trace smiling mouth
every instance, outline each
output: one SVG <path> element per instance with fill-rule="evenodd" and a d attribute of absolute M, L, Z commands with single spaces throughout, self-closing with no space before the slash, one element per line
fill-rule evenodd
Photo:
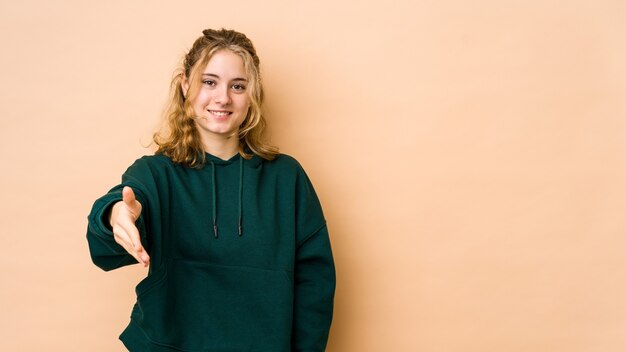
<path fill-rule="evenodd" d="M 227 116 L 233 113 L 228 111 L 223 111 L 207 110 L 212 114 L 218 116 Z"/>

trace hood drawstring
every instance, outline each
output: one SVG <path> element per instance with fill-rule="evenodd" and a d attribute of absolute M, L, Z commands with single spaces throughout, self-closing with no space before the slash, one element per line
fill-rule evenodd
<path fill-rule="evenodd" d="M 210 160 L 211 167 L 212 187 L 212 199 L 213 205 L 212 209 L 214 238 L 217 239 L 218 237 L 217 214 L 217 200 L 216 179 L 215 174 L 216 174 L 214 161 Z M 239 177 L 238 212 L 238 222 L 237 226 L 238 230 L 238 235 L 243 236 L 242 215 L 243 189 L 243 157 L 239 157 Z"/>
<path fill-rule="evenodd" d="M 239 156 L 239 176 L 240 174 L 239 183 L 239 207 L 238 228 L 238 232 L 239 236 L 242 236 L 243 232 L 242 221 L 242 203 L 243 199 L 242 195 L 243 189 L 243 157 Z"/>
<path fill-rule="evenodd" d="M 218 236 L 218 230 L 216 220 L 217 222 L 217 202 L 216 193 L 215 172 L 215 165 L 213 161 L 211 160 L 210 162 L 212 170 L 212 198 L 213 204 L 212 208 L 213 214 L 213 224 L 214 236 L 217 240 Z"/>

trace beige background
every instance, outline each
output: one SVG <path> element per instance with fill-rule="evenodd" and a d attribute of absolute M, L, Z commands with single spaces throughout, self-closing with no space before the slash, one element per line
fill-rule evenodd
<path fill-rule="evenodd" d="M 258 47 L 267 91 L 267 111 L 274 142 L 303 163 L 319 192 L 329 222 L 338 273 L 336 308 L 328 352 L 407 351 L 626 351 L 626 1 L 479 0 L 341 2 L 337 1 L 180 1 L 0 1 L 0 158 L 1 162 L 0 351 L 123 351 L 117 337 L 127 322 L 134 299 L 133 287 L 146 272 L 137 265 L 105 274 L 90 263 L 85 237 L 86 217 L 93 201 L 115 184 L 130 162 L 151 151 L 144 148 L 158 123 L 173 68 L 203 28 L 224 26 L 246 32 Z"/>

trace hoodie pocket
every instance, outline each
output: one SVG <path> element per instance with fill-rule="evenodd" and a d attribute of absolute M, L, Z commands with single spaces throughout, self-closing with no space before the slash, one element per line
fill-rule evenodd
<path fill-rule="evenodd" d="M 290 272 L 282 270 L 271 270 L 247 267 L 227 266 L 180 260 L 168 260 L 164 269 L 148 277 L 137 286 L 137 303 L 132 317 L 153 343 L 185 351 L 204 351 L 208 350 L 225 351 L 289 351 L 293 310 L 293 277 Z"/>
<path fill-rule="evenodd" d="M 139 298 L 148 293 L 153 289 L 157 287 L 166 279 L 167 273 L 167 266 L 163 265 L 158 269 L 153 272 L 145 278 L 137 285 L 135 289 L 137 297 Z"/>

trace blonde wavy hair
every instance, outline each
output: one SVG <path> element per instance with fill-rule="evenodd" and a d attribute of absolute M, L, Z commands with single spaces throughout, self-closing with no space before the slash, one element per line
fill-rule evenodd
<path fill-rule="evenodd" d="M 279 149 L 267 143 L 265 134 L 266 122 L 261 110 L 264 96 L 259 67 L 260 62 L 252 42 L 243 34 L 236 31 L 223 29 L 219 30 L 205 29 L 201 37 L 197 39 L 185 57 L 181 66 L 176 70 L 170 86 L 170 95 L 167 106 L 164 112 L 164 119 L 162 128 L 152 136 L 157 148 L 156 153 L 166 155 L 175 162 L 190 167 L 201 167 L 206 163 L 204 149 L 195 122 L 195 115 L 192 103 L 198 94 L 202 81 L 201 76 L 204 69 L 213 55 L 217 52 L 223 50 L 228 50 L 238 55 L 242 58 L 249 83 L 247 89 L 250 100 L 248 112 L 238 131 L 239 147 L 239 152 L 242 157 L 249 159 L 255 154 L 264 159 L 271 160 L 275 158 Z M 185 98 L 182 86 L 186 79 L 190 84 Z"/>

